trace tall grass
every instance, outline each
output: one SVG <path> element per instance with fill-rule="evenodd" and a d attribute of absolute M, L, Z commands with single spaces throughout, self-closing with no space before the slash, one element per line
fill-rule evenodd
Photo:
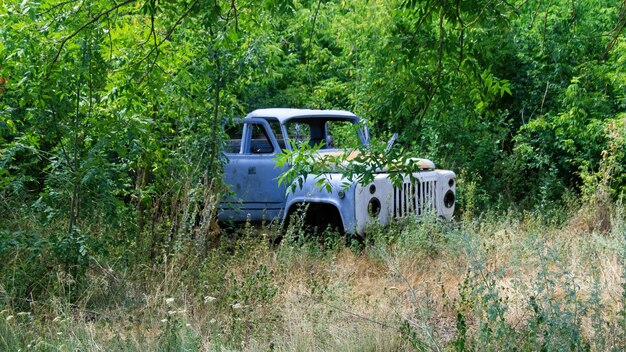
<path fill-rule="evenodd" d="M 195 242 L 181 241 L 174 250 L 165 250 L 154 260 L 126 257 L 130 253 L 114 246 L 105 251 L 89 252 L 83 282 L 75 291 L 62 288 L 76 284 L 61 260 L 55 260 L 54 241 L 44 241 L 45 236 L 5 231 L 2 236 L 0 280 L 0 350 L 122 351 L 257 350 L 304 351 L 323 350 L 364 351 L 410 350 L 599 350 L 622 350 L 626 343 L 626 270 L 626 219 L 622 203 L 610 205 L 609 227 L 580 226 L 583 212 L 573 211 L 557 224 L 540 213 L 489 213 L 457 223 L 443 222 L 434 218 L 407 219 L 389 227 L 371 226 L 365 243 L 351 243 L 340 235 L 327 231 L 322 238 L 308 238 L 295 224 L 278 246 L 271 241 L 278 228 L 245 226 L 237 236 L 199 256 Z"/>

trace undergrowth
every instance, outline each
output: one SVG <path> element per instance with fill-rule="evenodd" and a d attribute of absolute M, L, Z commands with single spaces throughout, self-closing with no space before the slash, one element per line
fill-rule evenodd
<path fill-rule="evenodd" d="M 611 204 L 607 227 L 581 226 L 580 221 L 590 221 L 583 211 L 568 211 L 567 221 L 551 222 L 539 212 L 493 212 L 459 222 L 447 222 L 433 218 L 405 219 L 387 227 L 372 224 L 364 241 L 356 241 L 328 230 L 314 239 L 301 231 L 297 221 L 285 231 L 282 242 L 276 243 L 277 226 L 245 226 L 229 240 L 222 238 L 221 245 L 202 254 L 195 250 L 195 244 L 182 241 L 163 249 L 154 259 L 133 254 L 133 244 L 102 234 L 77 233 L 70 237 L 52 227 L 1 231 L 0 238 L 0 350 L 68 351 L 87 350 L 152 351 L 223 350 L 426 350 L 487 351 L 516 350 L 622 350 L 626 344 L 626 276 L 626 219 L 622 203 Z"/>

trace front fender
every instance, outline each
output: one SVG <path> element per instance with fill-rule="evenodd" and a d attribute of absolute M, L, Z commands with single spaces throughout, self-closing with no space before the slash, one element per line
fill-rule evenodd
<path fill-rule="evenodd" d="M 343 185 L 347 180 L 340 174 L 326 174 L 322 176 L 314 175 L 309 175 L 303 184 L 302 188 L 297 187 L 293 192 L 287 195 L 283 220 L 288 216 L 290 210 L 294 205 L 304 203 L 320 203 L 332 205 L 336 207 L 340 215 L 346 233 L 354 233 L 356 228 L 355 203 L 355 183 L 351 184 L 349 188 L 344 189 Z M 325 177 L 327 182 L 332 186 L 329 193 L 324 186 L 321 188 L 316 185 L 320 177 Z"/>

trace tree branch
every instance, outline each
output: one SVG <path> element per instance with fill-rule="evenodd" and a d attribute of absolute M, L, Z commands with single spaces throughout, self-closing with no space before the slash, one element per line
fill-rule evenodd
<path fill-rule="evenodd" d="M 68 36 L 63 39 L 60 44 L 50 64 L 50 66 L 54 65 L 58 59 L 63 48 L 67 42 L 78 34 L 83 30 L 96 22 L 103 16 L 107 15 L 112 12 L 123 6 L 127 5 L 136 1 L 137 0 L 127 0 L 123 2 L 115 5 L 111 8 L 105 11 L 100 13 L 84 24 Z"/>
<path fill-rule="evenodd" d="M 63 8 L 66 5 L 74 3 L 74 0 L 68 0 L 54 5 L 49 8 L 48 9 L 37 14 L 38 17 L 41 16 L 45 15 L 59 8 Z"/>
<path fill-rule="evenodd" d="M 190 13 L 193 8 L 198 2 L 200 0 L 195 0 L 181 15 L 177 20 L 167 32 L 163 38 L 157 44 L 156 39 L 156 33 L 154 37 L 155 44 L 148 53 L 148 54 L 141 59 L 136 65 L 140 65 L 144 61 L 151 56 L 154 51 L 157 51 L 157 57 L 158 55 L 158 50 L 161 45 L 167 40 L 169 40 L 171 36 L 174 31 L 182 22 L 186 16 Z M 156 63 L 156 57 L 152 64 L 155 65 Z M 145 74 L 141 80 L 142 82 L 145 77 Z"/>
<path fill-rule="evenodd" d="M 458 73 L 461 69 L 464 53 L 464 43 L 465 27 L 466 29 L 465 24 L 462 18 L 460 10 L 460 0 L 456 0 L 456 15 L 461 25 L 461 28 L 459 36 L 459 61 L 457 69 Z"/>
<path fill-rule="evenodd" d="M 441 83 L 441 75 L 443 68 L 443 48 L 445 43 L 444 26 L 444 10 L 443 8 L 440 9 L 439 24 L 439 39 L 438 58 L 437 69 L 434 87 L 429 95 L 426 105 L 422 111 L 422 113 L 418 120 L 418 125 L 420 125 L 430 107 L 431 104 L 436 94 L 440 87 Z"/>
<path fill-rule="evenodd" d="M 621 33 L 626 27 L 626 0 L 623 0 L 618 20 L 616 25 L 613 31 L 613 38 L 608 44 L 605 51 L 604 59 L 608 58 L 610 52 L 616 43 Z"/>
<path fill-rule="evenodd" d="M 321 0 L 319 0 L 314 15 L 312 22 L 312 26 L 310 35 L 309 36 L 309 41 L 307 50 L 306 61 L 307 69 L 309 65 L 310 54 L 311 50 L 312 40 L 315 30 L 315 26 L 317 18 L 321 4 Z M 309 71 L 309 84 L 311 87 L 312 83 L 311 80 L 310 69 Z"/>
<path fill-rule="evenodd" d="M 238 18 L 238 13 L 236 5 L 236 0 L 232 0 L 231 3 L 231 8 L 234 12 L 235 26 L 235 31 L 238 32 L 239 32 Z"/>
<path fill-rule="evenodd" d="M 518 5 L 516 6 L 512 4 L 505 0 L 502 0 L 502 2 L 511 8 L 512 8 L 514 13 L 519 15 L 518 12 L 528 1 L 529 0 L 525 0 L 523 1 Z"/>
<path fill-rule="evenodd" d="M 110 18 L 107 14 L 108 34 L 110 55 L 109 56 L 109 60 L 112 60 L 113 52 L 113 46 L 111 30 L 111 25 Z"/>
<path fill-rule="evenodd" d="M 545 13 L 544 18 L 542 38 L 542 48 L 545 48 L 546 42 L 547 25 L 548 21 L 548 17 L 550 10 L 551 5 L 552 7 L 553 0 L 550 0 L 546 8 L 546 12 Z"/>

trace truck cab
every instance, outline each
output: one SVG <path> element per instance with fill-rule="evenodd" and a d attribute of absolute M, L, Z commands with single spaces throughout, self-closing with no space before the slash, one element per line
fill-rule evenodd
<path fill-rule="evenodd" d="M 346 178 L 339 172 L 331 172 L 323 176 L 333 187 L 321 189 L 314 176 L 310 175 L 292 192 L 287 193 L 287 185 L 279 184 L 278 179 L 290 166 L 278 167 L 275 158 L 284 150 L 295 150 L 303 143 L 317 146 L 319 155 L 344 153 L 347 146 L 358 144 L 366 147 L 369 142 L 368 132 L 359 117 L 348 111 L 332 110 L 288 109 L 256 109 L 227 130 L 230 139 L 225 149 L 226 162 L 223 177 L 231 192 L 219 203 L 218 220 L 223 221 L 269 221 L 274 219 L 285 220 L 294 212 L 306 206 L 308 220 L 321 226 L 331 226 L 348 233 L 363 233 L 368 223 L 377 222 L 385 224 L 396 218 L 412 215 L 419 216 L 429 212 L 446 219 L 451 218 L 454 211 L 455 175 L 452 171 L 435 169 L 433 163 L 427 160 L 420 163 L 423 167 L 420 171 L 406 176 L 400 188 L 393 186 L 388 173 L 381 169 L 370 184 L 363 185 L 353 182 L 346 188 Z"/>

